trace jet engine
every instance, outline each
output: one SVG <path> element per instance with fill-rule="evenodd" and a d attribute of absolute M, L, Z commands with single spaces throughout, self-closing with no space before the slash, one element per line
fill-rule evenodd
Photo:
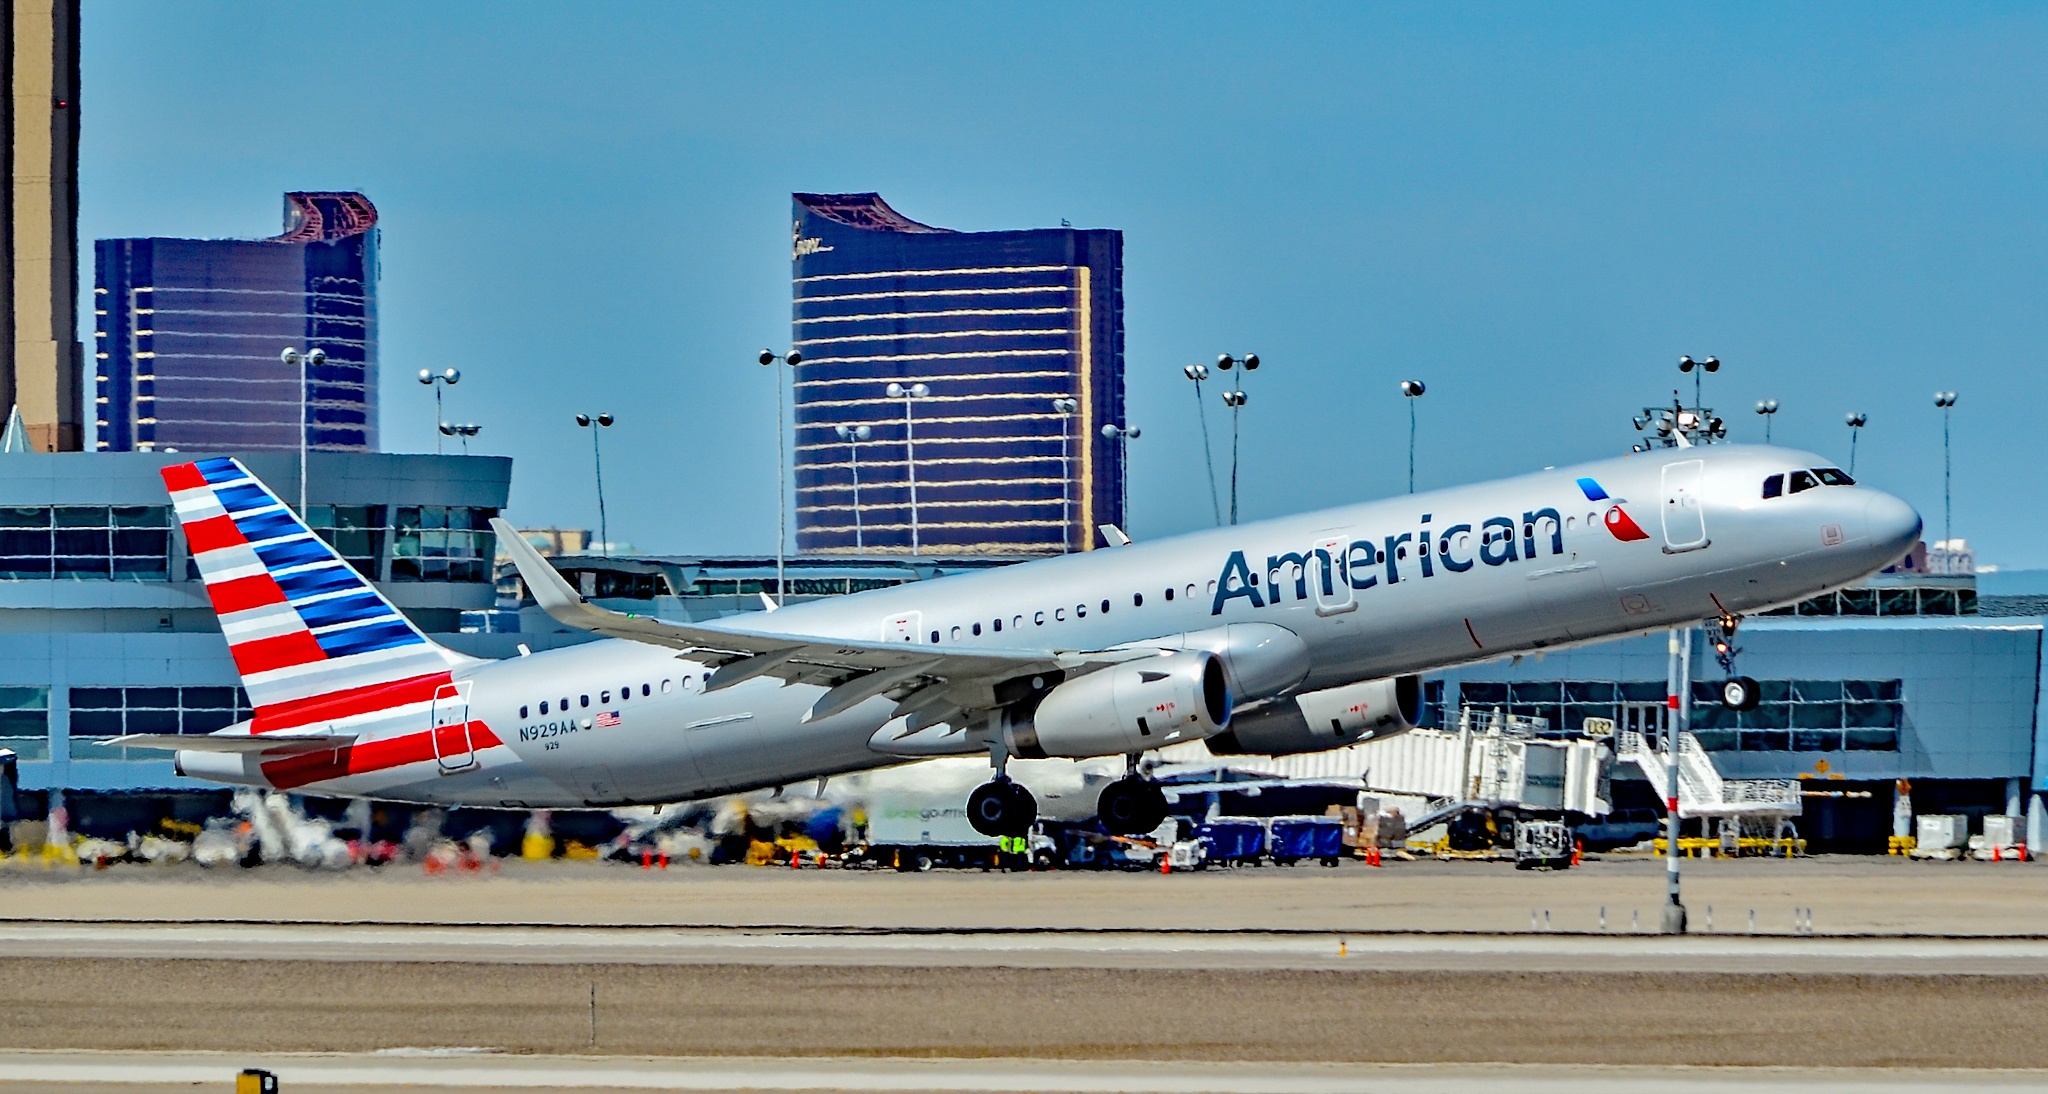
<path fill-rule="evenodd" d="M 1009 754 L 1022 758 L 1070 757 L 1083 758 L 1133 753 L 1214 736 L 1231 724 L 1232 700 L 1221 660 L 1210 652 L 1183 650 L 1116 665 L 1054 686 L 1030 714 L 1014 720 L 1002 731 Z"/>
<path fill-rule="evenodd" d="M 1206 740 L 1209 751 L 1217 755 L 1281 755 L 1318 751 L 1399 735 L 1412 728 L 1420 710 L 1420 677 L 1405 676 L 1364 682 L 1276 699 L 1239 712 L 1226 730 Z"/>

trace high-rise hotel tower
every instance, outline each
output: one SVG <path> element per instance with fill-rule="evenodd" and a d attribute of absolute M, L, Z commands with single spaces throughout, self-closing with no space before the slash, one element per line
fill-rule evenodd
<path fill-rule="evenodd" d="M 793 347 L 802 354 L 794 382 L 798 549 L 809 553 L 1046 555 L 1099 546 L 1098 524 L 1122 524 L 1123 439 L 1104 426 L 1124 426 L 1121 232 L 1062 228 L 960 233 L 911 221 L 874 194 L 793 194 Z"/>
<path fill-rule="evenodd" d="M 95 296 L 97 449 L 117 451 L 297 451 L 301 442 L 317 451 L 375 451 L 378 446 L 376 403 L 377 323 L 377 211 L 362 194 L 352 192 L 296 192 L 285 194 L 283 234 L 265 239 L 134 238 L 97 240 Z M 324 351 L 325 363 L 300 370 L 279 360 L 285 348 Z"/>

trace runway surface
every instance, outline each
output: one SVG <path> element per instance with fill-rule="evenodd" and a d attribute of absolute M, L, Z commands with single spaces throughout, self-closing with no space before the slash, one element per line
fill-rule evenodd
<path fill-rule="evenodd" d="M 1482 1089 L 1492 1094 L 1837 1094 L 1953 1089 L 1989 1094 L 2040 1090 L 2048 1073 L 1939 1070 L 1748 1069 L 1485 1066 L 1368 1066 L 1139 1063 L 1116 1064 L 1005 1060 L 828 1059 L 798 1062 L 744 1058 L 627 1059 L 592 1057 L 507 1057 L 446 1051 L 432 1052 L 299 1056 L 174 1053 L 0 1053 L 0 1091 L 31 1088 L 150 1092 L 201 1085 L 222 1088 L 242 1066 L 270 1069 L 291 1094 L 370 1089 L 497 1091 L 582 1090 L 957 1092 L 1080 1094 L 1114 1091 L 1124 1094 L 1464 1094 Z"/>
<path fill-rule="evenodd" d="M 1265 932 L 851 932 L 636 928 L 424 927 L 281 925 L 0 924 L 0 956 L 271 961 L 665 964 L 730 964 L 812 966 L 1231 969 L 1723 972 L 2048 975 L 2048 939 L 1794 937 L 1790 936 L 1523 933 L 1510 935 L 1269 933 Z"/>

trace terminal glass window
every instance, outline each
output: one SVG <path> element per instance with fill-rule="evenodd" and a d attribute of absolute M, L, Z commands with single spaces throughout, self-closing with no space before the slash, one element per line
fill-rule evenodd
<path fill-rule="evenodd" d="M 48 732 L 48 689 L 44 687 L 15 687 L 0 687 L 0 737 L 46 737 Z"/>
<path fill-rule="evenodd" d="M 1966 587 L 1909 587 L 1852 588 L 1833 592 L 1763 613 L 1768 615 L 1831 616 L 1941 616 L 1974 615 L 1978 613 L 1976 590 Z"/>
<path fill-rule="evenodd" d="M 1719 701 L 1717 681 L 1695 681 L 1690 724 L 1704 748 L 1714 750 L 1822 752 L 1857 751 L 1896 751 L 1904 714 L 1901 680 L 1769 680 L 1759 681 L 1760 703 L 1754 710 L 1738 712 L 1726 709 Z"/>
<path fill-rule="evenodd" d="M 1664 702 L 1666 685 L 1661 681 L 1630 682 L 1566 680 L 1562 681 L 1521 681 L 1509 683 L 1461 682 L 1459 695 L 1461 706 L 1488 709 L 1503 709 L 1508 715 L 1544 720 L 1556 733 L 1576 735 L 1583 732 L 1586 718 L 1602 718 L 1618 724 L 1622 721 L 1621 707 L 1632 704 Z"/>
<path fill-rule="evenodd" d="M 0 579 L 168 580 L 170 546 L 170 509 L 166 506 L 0 507 Z"/>
<path fill-rule="evenodd" d="M 378 568 L 387 532 L 385 506 L 326 506 L 308 507 L 309 526 L 367 580 L 379 580 Z"/>
<path fill-rule="evenodd" d="M 245 694 L 238 687 L 77 687 L 69 690 L 71 735 L 95 737 L 129 734 L 205 734 L 224 728 L 253 715 Z"/>
<path fill-rule="evenodd" d="M 490 580 L 495 544 L 488 522 L 499 513 L 497 509 L 435 506 L 397 507 L 393 527 L 391 580 L 400 581 L 484 582 Z"/>

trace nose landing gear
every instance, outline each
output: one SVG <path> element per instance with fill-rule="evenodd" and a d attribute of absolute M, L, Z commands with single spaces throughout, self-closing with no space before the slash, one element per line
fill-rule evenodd
<path fill-rule="evenodd" d="M 1753 709 L 1760 703 L 1760 691 L 1755 679 L 1736 674 L 1735 660 L 1741 649 L 1733 644 L 1740 619 L 1732 614 L 1723 614 L 1716 621 L 1719 634 L 1714 639 L 1715 656 L 1726 677 L 1721 686 L 1721 702 L 1728 709 L 1741 712 Z"/>

